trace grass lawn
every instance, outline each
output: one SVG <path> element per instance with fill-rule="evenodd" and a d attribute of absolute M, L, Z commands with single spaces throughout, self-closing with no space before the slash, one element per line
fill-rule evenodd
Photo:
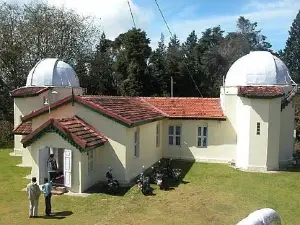
<path fill-rule="evenodd" d="M 235 170 L 226 165 L 216 164 L 195 163 L 184 178 L 185 182 L 173 190 L 167 191 L 160 191 L 155 189 L 156 196 L 144 197 L 134 186 L 123 197 L 104 194 L 93 194 L 87 197 L 55 196 L 52 201 L 53 212 L 71 211 L 73 213 L 62 219 L 48 219 L 44 218 L 28 219 L 28 203 L 26 193 L 21 191 L 29 181 L 23 178 L 30 173 L 30 168 L 15 167 L 22 160 L 18 157 L 9 156 L 10 149 L 1 149 L 0 154 L 0 207 L 1 211 L 0 224 L 6 225 L 21 224 L 78 224 L 82 225 L 89 224 L 145 224 L 201 224 L 208 225 L 213 224 L 220 225 L 224 224 L 228 225 L 235 224 L 251 212 L 259 208 L 270 207 L 279 212 L 285 225 L 292 225 L 299 224 L 300 215 L 299 211 L 300 195 L 300 172 L 286 172 L 271 174 L 248 173 Z M 39 215 L 43 215 L 44 209 L 43 197 L 40 200 Z"/>

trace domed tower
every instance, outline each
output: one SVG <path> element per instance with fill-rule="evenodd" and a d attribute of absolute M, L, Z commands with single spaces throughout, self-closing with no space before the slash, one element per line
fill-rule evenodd
<path fill-rule="evenodd" d="M 291 78 L 288 70 L 286 66 L 280 59 L 268 52 L 262 51 L 254 51 L 238 59 L 231 67 L 228 72 L 224 83 L 220 91 L 220 97 L 223 110 L 227 117 L 236 138 L 236 155 L 235 162 L 237 168 L 261 171 L 272 170 L 276 170 L 282 165 L 287 164 L 292 157 L 294 146 L 294 110 L 293 97 L 297 90 L 297 86 Z"/>
<path fill-rule="evenodd" d="M 31 112 L 53 103 L 73 93 L 76 95 L 81 95 L 83 91 L 80 86 L 78 76 L 72 67 L 66 63 L 56 58 L 47 58 L 39 61 L 32 69 L 29 73 L 27 79 L 26 86 L 17 89 L 12 91 L 11 95 L 14 99 L 14 128 L 17 128 L 21 123 L 21 117 Z M 30 120 L 24 129 L 14 133 L 14 155 L 22 155 L 22 164 L 25 166 L 31 166 L 28 148 L 23 148 L 21 141 L 24 135 L 30 133 L 31 123 Z"/>

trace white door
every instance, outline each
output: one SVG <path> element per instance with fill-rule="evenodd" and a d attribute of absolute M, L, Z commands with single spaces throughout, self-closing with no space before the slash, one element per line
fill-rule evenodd
<path fill-rule="evenodd" d="M 49 147 L 45 147 L 41 149 L 40 148 L 38 154 L 39 152 L 39 184 L 45 183 L 44 182 L 44 178 L 48 178 L 48 174 L 47 161 L 49 157 L 50 153 L 50 151 Z"/>
<path fill-rule="evenodd" d="M 72 175 L 71 177 L 72 163 L 72 150 L 64 149 L 64 185 L 67 187 L 71 187 L 71 179 Z"/>

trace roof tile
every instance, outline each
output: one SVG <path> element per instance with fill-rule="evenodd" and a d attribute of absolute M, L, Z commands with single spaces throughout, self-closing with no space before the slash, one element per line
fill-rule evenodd
<path fill-rule="evenodd" d="M 220 102 L 220 98 L 196 98 L 190 97 L 186 98 L 180 97 L 142 97 L 143 100 L 149 103 L 157 108 L 166 114 L 170 118 L 182 118 L 205 119 L 224 119 L 226 118 L 221 108 Z"/>
<path fill-rule="evenodd" d="M 280 97 L 284 95 L 283 89 L 281 87 L 277 86 L 240 86 L 242 87 L 238 87 L 238 95 L 251 98 L 271 98 Z"/>
<path fill-rule="evenodd" d="M 13 133 L 17 135 L 26 135 L 31 133 L 32 131 L 32 121 L 26 121 L 28 122 L 23 122 L 19 125 L 13 130 Z"/>
<path fill-rule="evenodd" d="M 16 89 L 11 92 L 11 96 L 16 98 L 17 97 L 30 97 L 39 95 L 39 94 L 44 92 L 48 90 L 50 88 L 48 87 L 22 87 L 17 89 Z"/>
<path fill-rule="evenodd" d="M 22 141 L 24 147 L 28 146 L 31 142 L 38 134 L 51 125 L 55 126 L 58 129 L 62 132 L 70 139 L 80 146 L 83 149 L 92 149 L 97 147 L 105 143 L 107 139 L 102 133 L 98 132 L 91 126 L 75 115 L 74 117 L 69 118 L 53 119 L 55 118 L 50 119 L 42 125 L 32 132 L 23 138 Z M 79 127 L 75 129 L 71 127 L 74 126 Z M 86 133 L 82 133 L 83 130 Z"/>

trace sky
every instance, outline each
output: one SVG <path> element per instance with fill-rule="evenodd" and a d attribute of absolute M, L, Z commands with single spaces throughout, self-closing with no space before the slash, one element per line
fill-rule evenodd
<path fill-rule="evenodd" d="M 236 21 L 239 16 L 243 16 L 253 22 L 257 22 L 258 26 L 276 51 L 284 48 L 290 27 L 300 8 L 300 0 L 157 0 L 173 34 L 177 35 L 183 42 L 191 31 L 195 30 L 199 38 L 204 30 L 208 28 L 220 25 L 225 32 L 236 31 Z M 114 39 L 119 34 L 133 27 L 133 24 L 130 13 L 127 0 L 43 0 L 52 5 L 58 6 L 62 6 L 73 9 L 83 15 L 90 15 L 95 16 L 100 23 L 101 27 L 106 34 L 108 38 Z M 145 30 L 151 41 L 151 47 L 155 48 L 162 32 L 165 36 L 165 40 L 169 41 L 170 35 L 157 7 L 154 0 L 129 0 L 137 28 Z M 26 3 L 31 0 L 6 0 L 7 2 Z"/>

